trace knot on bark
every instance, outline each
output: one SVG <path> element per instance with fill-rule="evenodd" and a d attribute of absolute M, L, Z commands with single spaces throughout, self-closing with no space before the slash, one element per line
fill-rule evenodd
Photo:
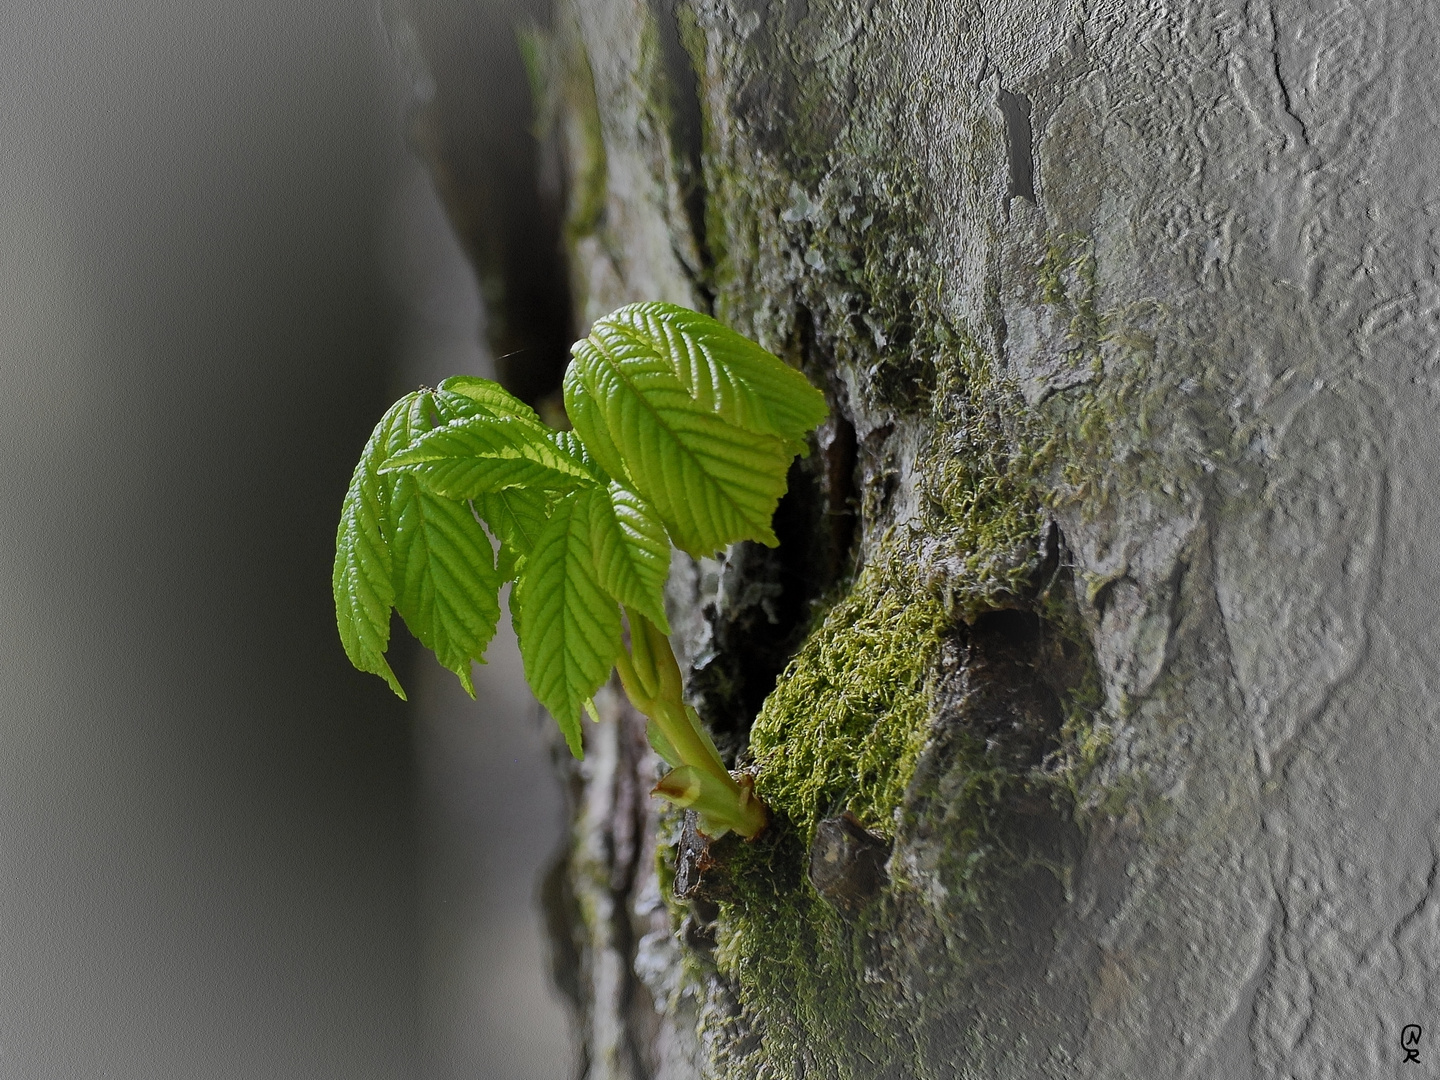
<path fill-rule="evenodd" d="M 882 838 L 866 830 L 852 814 L 847 812 L 839 817 L 824 819 L 817 823 L 815 837 L 810 848 L 809 877 L 817 892 L 841 913 L 854 914 L 875 899 L 888 881 L 885 865 L 890 853 L 890 844 Z"/>

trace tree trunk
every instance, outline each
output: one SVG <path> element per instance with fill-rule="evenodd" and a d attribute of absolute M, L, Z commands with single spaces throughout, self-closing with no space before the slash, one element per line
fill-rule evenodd
<path fill-rule="evenodd" d="M 661 298 L 709 311 L 800 367 L 827 392 L 833 412 L 780 509 L 778 550 L 742 544 L 711 561 L 676 557 L 670 600 L 693 696 L 720 743 L 776 811 L 775 828 L 755 843 L 696 844 L 648 792 L 657 774 L 640 719 L 612 692 L 574 773 L 574 847 L 547 887 L 565 980 L 578 1007 L 588 1078 L 1375 1076 L 1402 1060 L 1401 1028 L 1435 1013 L 1440 961 L 1435 707 L 1428 687 L 1440 640 L 1426 597 L 1436 596 L 1435 406 L 1437 15 L 1410 5 L 1199 0 L 1175 5 L 712 0 L 563 0 L 550 25 L 529 37 L 544 140 L 566 175 L 565 241 L 578 326 L 625 302 Z"/>

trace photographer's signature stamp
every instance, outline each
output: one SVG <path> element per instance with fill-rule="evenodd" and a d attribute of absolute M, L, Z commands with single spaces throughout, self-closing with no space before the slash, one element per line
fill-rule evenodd
<path fill-rule="evenodd" d="M 1419 1063 L 1419 1049 L 1422 1032 L 1421 1026 L 1415 1024 L 1407 1024 L 1402 1028 L 1400 1036 L 1400 1044 L 1405 1056 L 1402 1063 Z"/>

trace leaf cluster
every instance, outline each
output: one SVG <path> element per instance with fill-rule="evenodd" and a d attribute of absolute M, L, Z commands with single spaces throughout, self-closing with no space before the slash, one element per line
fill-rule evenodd
<path fill-rule="evenodd" d="M 704 315 L 665 303 L 626 306 L 597 322 L 588 337 L 574 345 L 563 396 L 574 431 L 557 432 L 495 382 L 463 376 L 402 397 L 378 423 L 354 472 L 342 509 L 333 579 L 339 631 L 354 666 L 379 675 L 405 696 L 386 658 L 392 609 L 474 696 L 469 665 L 481 659 L 498 623 L 500 587 L 514 580 L 510 604 L 528 682 L 542 704 L 556 717 L 574 754 L 581 755 L 579 717 L 624 651 L 622 605 L 668 633 L 663 594 L 672 545 L 699 557 L 745 538 L 776 545 L 771 523 L 794 454 L 805 452 L 804 437 L 827 414 L 824 399 L 801 375 L 759 346 Z"/>

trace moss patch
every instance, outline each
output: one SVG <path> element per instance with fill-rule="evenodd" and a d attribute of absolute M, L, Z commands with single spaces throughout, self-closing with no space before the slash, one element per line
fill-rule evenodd
<path fill-rule="evenodd" d="M 1047 505 L 1076 504 L 1087 518 L 1118 502 L 1125 492 L 1144 491 L 1152 497 L 1176 499 L 1205 486 L 1205 476 L 1235 459 L 1254 429 L 1218 404 L 1233 395 L 1232 378 L 1222 371 L 1207 342 L 1190 332 L 1163 305 L 1148 299 L 1101 309 L 1097 299 L 1097 274 L 1092 241 L 1081 234 L 1065 233 L 1050 236 L 1039 269 L 1041 300 L 1069 318 L 1068 339 L 1076 364 L 1091 367 L 1095 383 L 1050 397 L 1025 419 L 1032 430 L 1049 430 L 1045 494 Z"/>
<path fill-rule="evenodd" d="M 888 751 L 891 761 L 875 769 L 869 790 L 846 773 L 846 757 L 804 756 L 829 785 L 805 783 L 801 761 L 785 769 L 785 791 L 797 808 L 884 803 L 887 782 L 899 803 L 906 790 L 921 801 L 918 810 L 945 832 L 941 864 L 930 868 L 942 881 L 946 896 L 942 911 L 918 884 L 899 878 L 870 906 L 848 918 L 818 895 L 805 873 L 808 849 L 801 825 L 778 813 L 774 828 L 756 843 L 738 846 L 730 866 L 734 897 L 720 905 L 715 963 L 736 986 L 753 1042 L 731 1050 L 721 1076 L 860 1080 L 954 1076 L 956 1048 L 971 1040 L 956 1026 L 984 990 L 970 976 L 979 967 L 1003 961 L 1021 876 L 1036 863 L 1006 808 L 1005 799 L 1032 782 L 987 760 L 985 743 L 965 733 L 946 741 L 943 774 L 916 777 L 919 744 L 929 732 L 932 666 L 918 665 L 895 699 L 896 713 L 877 715 L 867 730 L 858 720 L 877 704 L 878 693 L 849 698 L 811 681 L 832 704 L 849 705 L 851 752 L 878 761 Z M 872 611 L 891 611 L 889 626 L 927 635 L 932 627 L 906 621 L 883 599 Z M 917 604 L 939 620 L 938 602 Z M 982 1061 L 990 1052 L 980 1046 L 969 1057 Z M 873 631 L 861 629 L 854 640 L 869 640 Z M 831 616 L 854 608 L 839 604 Z M 896 982 L 911 989 L 896 996 Z M 869 677 L 880 669 L 863 663 Z M 927 648 L 917 636 L 917 654 Z"/>
<path fill-rule="evenodd" d="M 716 960 L 721 970 L 737 982 L 748 1025 L 760 1038 L 747 1057 L 731 1063 L 729 1076 L 820 1077 L 848 1080 L 887 1074 L 915 1075 L 912 1018 L 887 1017 L 883 1001 L 865 992 L 866 951 L 873 915 L 864 912 L 857 923 L 847 922 L 815 893 L 808 881 L 765 875 L 765 865 L 746 867 L 743 863 L 771 864 L 779 860 L 792 865 L 804 854 L 792 831 L 768 851 L 760 845 L 743 852 L 738 870 L 752 870 L 747 879 L 758 884 L 742 903 L 723 904 Z"/>
<path fill-rule="evenodd" d="M 945 561 L 945 600 L 948 610 L 969 619 L 986 610 L 1015 606 L 1030 586 L 1036 566 L 1037 542 L 1044 524 L 1045 480 L 1052 468 L 1057 448 L 1055 437 L 1033 422 L 1016 387 L 996 376 L 980 351 L 965 334 L 958 349 L 950 351 L 937 367 L 937 385 L 932 401 L 933 435 L 916 462 L 926 535 L 933 538 L 932 558 Z"/>
<path fill-rule="evenodd" d="M 830 612 L 793 660 L 766 701 L 752 729 L 750 746 L 759 767 L 757 790 L 768 803 L 794 821 L 806 845 L 812 840 L 817 819 L 847 810 L 877 832 L 892 833 L 894 809 L 899 805 L 928 731 L 930 716 L 929 676 L 947 619 L 942 603 L 917 585 L 914 572 L 893 559 L 868 565 L 851 590 Z"/>
<path fill-rule="evenodd" d="M 986 426 L 977 404 L 944 420 L 926 467 L 923 536 L 963 555 L 949 573 L 932 581 L 924 569 L 938 553 L 918 550 L 903 525 L 878 545 L 879 551 L 811 634 L 762 708 L 750 735 L 759 791 L 776 813 L 775 827 L 757 843 L 740 847 L 730 868 L 735 897 L 722 904 L 715 958 L 720 971 L 735 982 L 755 1041 L 742 1057 L 727 1063 L 723 1075 L 838 1078 L 944 1076 L 963 1035 L 953 1027 L 973 986 L 963 975 L 978 955 L 1004 937 L 1012 883 L 1031 861 L 1024 842 L 1011 836 L 1005 799 L 1037 779 L 996 765 L 982 738 L 964 731 L 945 735 L 942 774 L 917 776 L 924 748 L 933 737 L 941 652 L 960 618 L 1004 600 L 1018 604 L 1034 571 L 1041 515 L 1030 454 L 1017 454 L 999 426 Z M 891 837 L 915 824 L 904 819 L 905 807 L 944 825 L 943 866 L 934 867 L 949 898 L 942 914 L 915 883 L 897 879 L 877 902 L 849 919 L 819 896 L 804 873 L 817 821 L 848 810 L 873 831 Z M 923 979 L 925 992 L 896 999 L 892 980 Z M 966 926 L 963 944 L 954 939 L 953 927 Z"/>

